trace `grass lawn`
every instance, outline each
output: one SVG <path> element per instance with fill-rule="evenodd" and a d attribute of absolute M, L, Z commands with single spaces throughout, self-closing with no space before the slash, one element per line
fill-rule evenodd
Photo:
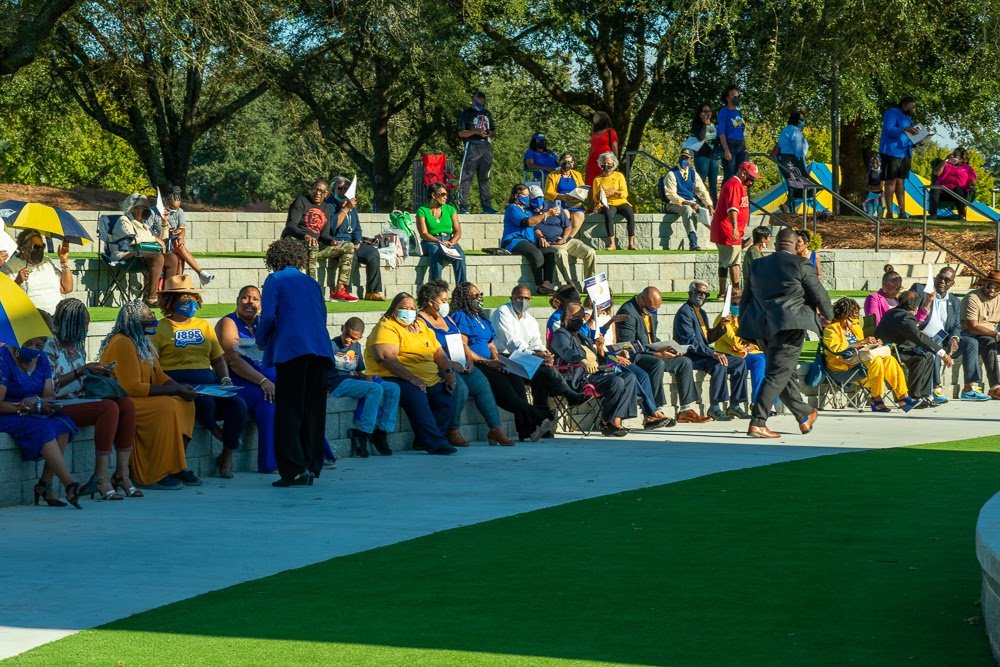
<path fill-rule="evenodd" d="M 11 661 L 13 665 L 94 664 L 278 664 L 519 665 L 615 663 L 619 664 L 726 665 L 994 665 L 981 621 L 979 568 L 974 555 L 974 526 L 979 508 L 1000 486 L 1000 436 L 927 446 L 844 454 L 717 474 L 669 485 L 588 500 L 444 532 L 253 581 L 156 609 L 44 646 Z"/>

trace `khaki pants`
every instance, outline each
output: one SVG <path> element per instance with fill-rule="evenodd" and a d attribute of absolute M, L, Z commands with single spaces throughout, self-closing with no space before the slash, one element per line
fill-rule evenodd
<path fill-rule="evenodd" d="M 339 245 L 320 247 L 312 246 L 308 248 L 308 274 L 317 281 L 319 260 L 326 260 L 326 283 L 329 288 L 334 288 L 339 285 L 347 285 L 350 279 L 353 258 L 355 250 L 354 245 L 349 242 L 344 242 Z"/>
<path fill-rule="evenodd" d="M 556 267 L 564 283 L 572 283 L 571 264 L 570 258 L 582 260 L 583 264 L 583 271 L 579 274 L 577 283 L 582 283 L 585 278 L 596 276 L 596 253 L 594 249 L 577 239 L 571 238 L 561 247 L 555 258 Z"/>

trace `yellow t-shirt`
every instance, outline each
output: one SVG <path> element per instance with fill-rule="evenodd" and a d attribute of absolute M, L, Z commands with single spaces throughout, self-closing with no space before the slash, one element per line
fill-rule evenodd
<path fill-rule="evenodd" d="M 179 370 L 193 370 L 210 368 L 212 360 L 221 357 L 224 353 L 217 339 L 214 328 L 206 320 L 199 318 L 191 318 L 186 324 L 178 324 L 164 317 L 159 321 L 157 331 L 150 339 L 158 354 L 161 367 L 166 371 Z"/>
<path fill-rule="evenodd" d="M 424 381 L 428 387 L 436 385 L 440 380 L 438 373 L 439 369 L 433 358 L 440 345 L 436 337 L 421 318 L 417 319 L 418 332 L 414 333 L 394 319 L 390 319 L 383 317 L 374 328 L 366 341 L 364 350 L 365 374 L 384 377 L 394 377 L 394 374 L 385 368 L 373 358 L 372 349 L 374 345 L 386 344 L 399 346 L 398 360 L 406 369 Z"/>
<path fill-rule="evenodd" d="M 624 175 L 621 171 L 616 171 L 607 176 L 599 176 L 595 178 L 592 185 L 591 196 L 594 202 L 599 208 L 601 207 L 600 196 L 600 190 L 602 187 L 606 190 L 619 190 L 623 194 L 613 197 L 607 196 L 609 205 L 614 206 L 618 206 L 627 203 L 628 193 L 628 187 Z"/>
<path fill-rule="evenodd" d="M 724 333 L 714 342 L 714 351 L 733 356 L 744 357 L 749 353 L 743 341 L 736 333 L 738 329 L 738 318 L 735 318 L 725 325 Z M 717 328 L 721 322 L 721 316 L 716 318 L 714 325 Z"/>

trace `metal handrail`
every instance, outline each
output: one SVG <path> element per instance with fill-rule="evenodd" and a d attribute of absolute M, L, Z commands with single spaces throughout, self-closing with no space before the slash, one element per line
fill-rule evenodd
<path fill-rule="evenodd" d="M 817 187 L 830 194 L 833 199 L 839 202 L 869 221 L 875 224 L 875 252 L 881 251 L 880 242 L 881 218 L 874 218 L 853 203 L 819 182 L 813 181 Z M 768 159 L 776 165 L 785 177 L 787 187 L 787 178 L 789 173 L 785 166 L 775 158 L 769 154 L 763 153 L 752 153 L 749 157 L 762 157 Z"/>
<path fill-rule="evenodd" d="M 952 198 L 968 207 L 972 207 L 973 203 L 946 186 L 931 184 L 922 186 L 923 206 L 922 229 L 922 251 L 926 253 L 926 245 L 928 240 L 940 247 L 945 248 L 942 244 L 929 237 L 927 232 L 928 210 L 928 193 L 933 190 L 937 190 L 948 193 Z M 994 223 L 995 231 L 995 247 L 994 270 L 1000 270 L 1000 217 L 995 217 L 992 211 L 986 216 Z M 946 250 L 985 278 L 985 274 L 950 250 Z"/>

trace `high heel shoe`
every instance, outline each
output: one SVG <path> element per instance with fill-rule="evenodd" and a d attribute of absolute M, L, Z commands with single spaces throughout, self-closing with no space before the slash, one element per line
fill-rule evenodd
<path fill-rule="evenodd" d="M 89 495 L 92 499 L 100 481 L 95 472 L 86 483 L 80 486 L 78 494 L 80 496 L 85 496 Z"/>
<path fill-rule="evenodd" d="M 350 439 L 351 449 L 352 455 L 363 458 L 369 457 L 367 434 L 353 428 L 348 430 L 348 434 Z"/>
<path fill-rule="evenodd" d="M 120 477 L 116 474 L 112 476 L 111 484 L 113 488 L 122 492 L 125 497 L 144 497 L 144 493 L 133 485 L 129 479 L 129 485 L 127 488 L 124 484 L 125 477 Z"/>
<path fill-rule="evenodd" d="M 112 500 L 123 500 L 124 496 L 118 493 L 115 489 L 115 487 L 103 479 L 100 478 L 94 490 L 89 493 L 90 499 L 94 499 L 95 494 L 99 496 L 101 500 L 107 501 Z M 109 490 L 105 491 L 100 488 L 104 483 L 111 487 Z"/>
<path fill-rule="evenodd" d="M 445 431 L 446 438 L 449 444 L 454 447 L 469 447 L 469 442 L 465 440 L 458 428 L 452 428 Z"/>
<path fill-rule="evenodd" d="M 510 446 L 514 445 L 514 441 L 508 438 L 500 426 L 497 426 L 490 429 L 487 434 L 487 440 L 489 445 L 495 445 Z"/>
<path fill-rule="evenodd" d="M 40 480 L 34 487 L 34 504 L 38 507 L 40 500 L 44 500 L 49 507 L 65 507 L 66 503 L 56 498 L 49 498 L 45 495 L 53 491 L 52 484 L 46 484 Z"/>
<path fill-rule="evenodd" d="M 66 500 L 77 509 L 82 509 L 82 506 L 79 504 L 80 488 L 80 484 L 75 482 L 66 487 Z"/>

